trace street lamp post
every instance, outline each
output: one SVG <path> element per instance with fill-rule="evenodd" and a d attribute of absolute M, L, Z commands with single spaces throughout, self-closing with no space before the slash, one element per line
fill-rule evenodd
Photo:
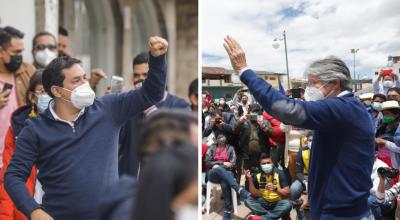
<path fill-rule="evenodd" d="M 282 34 L 283 38 L 284 39 L 279 39 L 275 38 L 274 41 L 274 43 L 272 45 L 274 49 L 280 48 L 279 47 L 280 45 L 278 40 L 283 40 L 284 42 L 285 51 L 286 67 L 287 79 L 288 85 L 288 89 L 290 89 L 290 79 L 289 74 L 288 59 L 287 48 L 286 35 L 286 31 L 284 30 Z"/>
<path fill-rule="evenodd" d="M 353 73 L 354 85 L 355 91 L 357 91 L 356 80 L 355 64 L 355 59 L 356 53 L 360 50 L 358 49 L 351 49 L 351 53 L 353 53 Z"/>

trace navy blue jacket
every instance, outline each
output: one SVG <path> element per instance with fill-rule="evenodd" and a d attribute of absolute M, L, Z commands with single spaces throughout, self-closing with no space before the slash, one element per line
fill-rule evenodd
<path fill-rule="evenodd" d="M 374 156 L 374 131 L 369 114 L 363 105 L 350 93 L 340 97 L 335 97 L 313 102 L 308 102 L 292 100 L 283 95 L 264 80 L 256 76 L 254 72 L 250 69 L 243 72 L 240 78 L 246 84 L 253 95 L 266 111 L 281 122 L 314 131 L 312 144 L 309 177 L 309 198 L 311 209 L 312 219 L 360 219 L 369 212 L 367 201 L 372 184 L 370 176 L 372 171 Z"/>
<path fill-rule="evenodd" d="M 107 188 L 118 180 L 118 162 L 117 158 L 119 130 L 125 122 L 161 100 L 164 94 L 167 68 L 165 61 L 165 56 L 155 57 L 150 56 L 149 67 L 149 77 L 144 83 L 142 88 L 124 93 L 107 95 L 96 99 L 90 107 L 85 108 L 84 114 L 79 117 L 74 123 L 74 130 L 69 124 L 55 120 L 51 113 L 48 109 L 34 118 L 26 121 L 26 126 L 21 132 L 17 140 L 16 149 L 5 175 L 5 188 L 18 209 L 28 216 L 35 209 L 41 207 L 54 218 L 58 220 L 71 219 L 96 219 L 98 202 Z M 42 185 L 45 193 L 42 206 L 36 203 L 29 195 L 24 183 L 29 176 L 31 169 L 35 163 L 39 171 L 38 178 Z"/>

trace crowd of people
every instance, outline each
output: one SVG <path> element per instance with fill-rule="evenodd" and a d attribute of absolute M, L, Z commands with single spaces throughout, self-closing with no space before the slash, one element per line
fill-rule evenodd
<path fill-rule="evenodd" d="M 208 91 L 203 91 L 202 102 L 203 141 L 202 148 L 202 170 L 203 206 L 207 201 L 205 196 L 207 181 L 220 184 L 224 203 L 223 220 L 231 219 L 233 209 L 231 189 L 235 190 L 250 211 L 246 218 L 250 220 L 289 219 L 291 210 L 295 210 L 297 219 L 381 219 L 386 218 L 391 219 L 400 216 L 400 197 L 399 168 L 400 156 L 400 91 L 398 74 L 383 71 L 373 83 L 374 93 L 364 93 L 358 96 L 353 96 L 350 72 L 343 61 L 333 56 L 313 62 L 304 72 L 309 81 L 305 87 L 293 88 L 283 93 L 275 89 L 266 81 L 256 76 L 252 70 L 247 67 L 244 50 L 232 37 L 228 36 L 224 45 L 234 69 L 249 92 L 238 91 L 233 100 L 230 93 L 220 97 L 216 97 Z"/>
<path fill-rule="evenodd" d="M 131 80 L 123 91 L 114 91 L 108 87 L 103 96 L 96 95 L 96 85 L 108 75 L 98 68 L 92 69 L 88 80 L 80 62 L 70 49 L 71 40 L 66 29 L 60 27 L 58 38 L 48 32 L 39 32 L 32 38 L 32 54 L 34 61 L 31 65 L 25 62 L 22 54 L 24 50 L 24 33 L 13 27 L 9 26 L 0 28 L 0 219 L 8 220 L 93 219 L 193 219 L 197 217 L 197 112 L 198 82 L 196 78 L 188 87 L 188 102 L 169 93 L 166 86 L 167 72 L 166 54 L 168 49 L 168 40 L 155 36 L 149 38 L 149 51 L 140 54 L 133 58 Z M 160 212 L 148 212 L 155 205 Z"/>

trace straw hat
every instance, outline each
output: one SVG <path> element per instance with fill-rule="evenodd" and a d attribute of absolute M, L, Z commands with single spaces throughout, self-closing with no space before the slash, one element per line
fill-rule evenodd
<path fill-rule="evenodd" d="M 399 105 L 398 101 L 392 100 L 390 101 L 386 101 L 382 103 L 382 112 L 383 110 L 394 109 L 400 109 L 400 105 Z"/>

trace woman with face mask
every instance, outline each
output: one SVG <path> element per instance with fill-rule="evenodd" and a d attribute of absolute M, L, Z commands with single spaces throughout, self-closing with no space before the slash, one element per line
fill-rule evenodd
<path fill-rule="evenodd" d="M 26 101 L 27 105 L 21 107 L 12 114 L 11 121 L 11 125 L 8 130 L 5 141 L 5 147 L 3 155 L 3 168 L 0 173 L 0 182 L 3 182 L 4 175 L 14 152 L 16 145 L 16 138 L 25 125 L 26 120 L 34 117 L 40 112 L 47 108 L 50 98 L 44 91 L 41 79 L 42 75 L 42 71 L 37 71 L 32 77 L 29 83 L 28 89 L 26 93 Z M 22 213 L 18 211 L 14 204 L 6 192 L 3 184 L 1 184 L 0 193 L 0 216 L 5 220 L 23 220 L 27 219 Z M 31 172 L 31 175 L 26 182 L 30 195 L 33 196 L 35 190 L 36 176 L 36 168 L 34 167 Z"/>
<path fill-rule="evenodd" d="M 382 112 L 383 116 L 382 123 L 378 128 L 376 134 L 375 142 L 378 149 L 377 152 L 377 158 L 385 162 L 391 167 L 396 167 L 396 168 L 400 166 L 400 145 L 398 145 L 400 141 L 400 132 L 397 132 L 399 126 L 400 118 L 400 107 L 398 101 L 391 100 L 382 103 Z"/>
<path fill-rule="evenodd" d="M 372 121 L 374 126 L 375 131 L 381 123 L 382 121 L 383 116 L 381 112 L 382 108 L 382 103 L 386 101 L 387 99 L 385 95 L 383 94 L 375 94 L 372 99 L 371 110 Z"/>
<path fill-rule="evenodd" d="M 217 137 L 217 143 L 209 147 L 206 154 L 205 161 L 206 164 L 210 169 L 207 174 L 208 180 L 213 183 L 219 183 L 221 187 L 224 198 L 224 211 L 223 220 L 231 219 L 232 202 L 231 193 L 231 187 L 240 194 L 241 198 L 245 199 L 249 196 L 249 192 L 244 189 L 240 187 L 234 176 L 234 172 L 236 164 L 236 155 L 233 147 L 227 144 L 227 140 L 225 135 L 219 134 Z"/>

